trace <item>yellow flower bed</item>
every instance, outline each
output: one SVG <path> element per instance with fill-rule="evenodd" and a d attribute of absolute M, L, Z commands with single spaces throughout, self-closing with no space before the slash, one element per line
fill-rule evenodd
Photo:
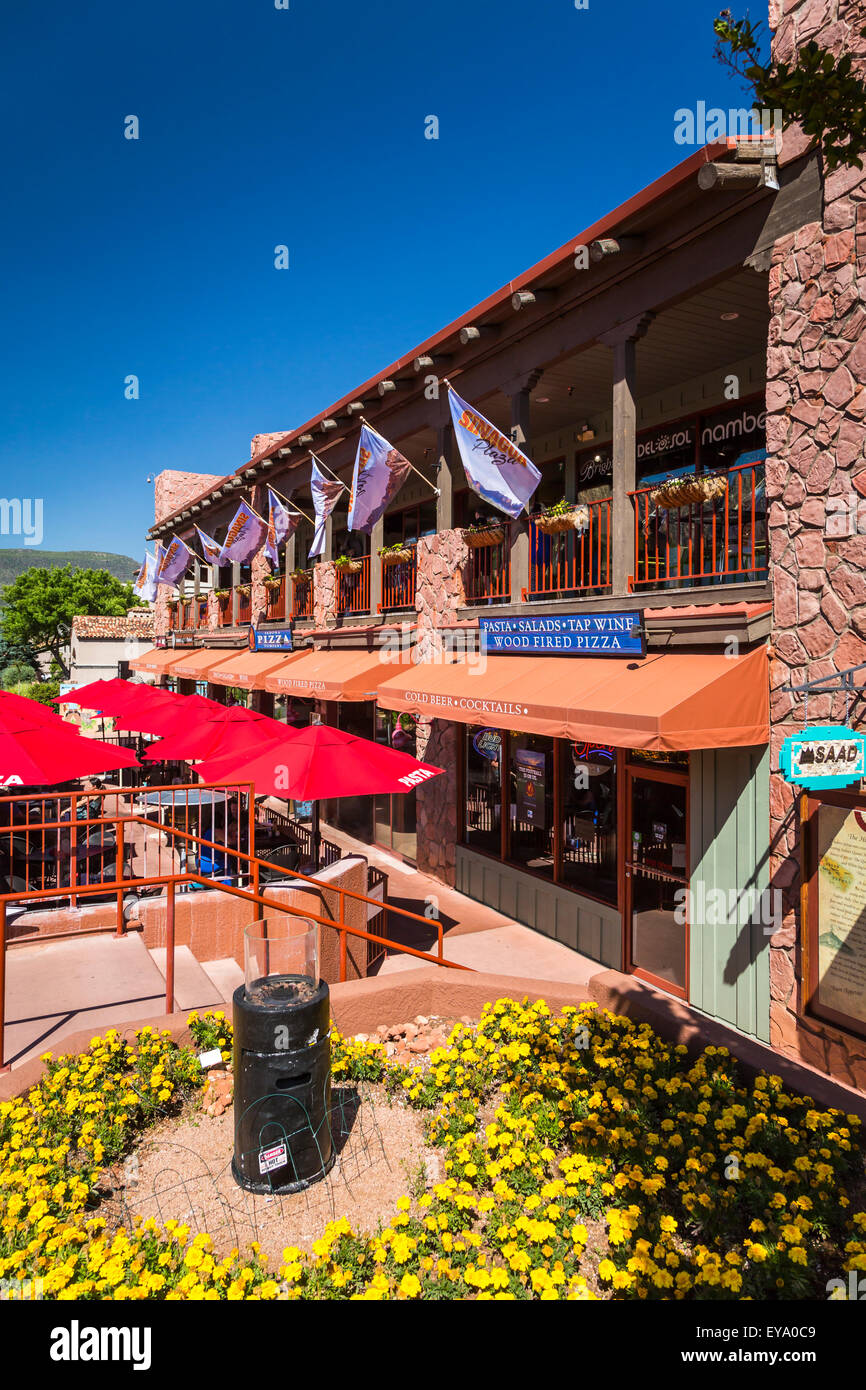
<path fill-rule="evenodd" d="M 428 1116 L 428 1140 L 443 1149 L 446 1178 L 416 1202 L 404 1195 L 387 1227 L 373 1234 L 353 1233 L 344 1219 L 328 1225 L 310 1255 L 290 1246 L 278 1271 L 266 1269 L 256 1245 L 218 1261 L 209 1238 L 174 1222 L 140 1221 L 133 1232 L 113 1234 L 88 1202 L 101 1168 L 129 1152 L 140 1131 L 203 1084 L 195 1051 L 147 1028 L 129 1045 L 111 1031 L 80 1056 L 48 1059 L 46 1076 L 26 1097 L 0 1105 L 0 1279 L 41 1279 L 43 1295 L 60 1299 L 592 1299 L 594 1287 L 614 1298 L 708 1299 L 827 1298 L 827 1281 L 866 1267 L 866 1214 L 851 1201 L 864 1179 L 858 1119 L 784 1091 L 780 1078 L 764 1075 L 744 1084 L 728 1051 L 709 1047 L 696 1061 L 643 1026 L 588 1005 L 553 1016 L 545 1004 L 500 1000 L 486 1007 L 477 1028 L 458 1025 L 424 1071 L 390 1063 L 380 1045 L 331 1036 L 334 1077 L 376 1081 Z M 232 1030 L 221 1013 L 189 1019 L 195 1043 L 230 1050 Z"/>

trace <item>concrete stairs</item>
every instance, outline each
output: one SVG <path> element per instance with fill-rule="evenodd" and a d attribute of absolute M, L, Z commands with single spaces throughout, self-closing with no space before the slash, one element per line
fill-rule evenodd
<path fill-rule="evenodd" d="M 243 973 L 232 958 L 199 964 L 187 946 L 177 946 L 175 950 L 175 977 L 174 982 L 175 1006 L 178 1011 L 215 1007 L 221 1007 L 231 999 L 231 993 L 236 984 L 243 980 Z M 164 980 L 166 969 L 166 948 L 153 948 L 148 953 Z"/>

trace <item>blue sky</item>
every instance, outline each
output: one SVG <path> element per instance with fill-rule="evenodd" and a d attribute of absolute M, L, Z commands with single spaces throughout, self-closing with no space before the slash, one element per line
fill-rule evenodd
<path fill-rule="evenodd" d="M 689 154 L 672 140 L 676 107 L 749 105 L 740 86 L 713 58 L 712 22 L 719 0 L 591 0 L 584 11 L 563 0 L 440 0 L 435 4 L 298 0 L 279 11 L 271 0 L 148 0 L 147 5 L 46 3 L 7 8 L 1 23 L 5 206 L 0 238 L 4 277 L 0 428 L 1 495 L 44 498 L 44 548 L 141 552 L 153 505 L 147 476 L 168 467 L 227 473 L 245 460 L 251 435 L 300 424 Z M 289 246 L 290 269 L 274 269 L 274 246 Z M 139 376 L 140 399 L 124 399 L 124 378 Z M 439 141 L 424 139 L 424 118 L 439 117 Z M 127 115 L 139 116 L 140 139 L 123 138 Z"/>

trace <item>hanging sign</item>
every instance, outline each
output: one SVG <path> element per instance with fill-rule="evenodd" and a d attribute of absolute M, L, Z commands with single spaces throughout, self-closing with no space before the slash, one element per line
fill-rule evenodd
<path fill-rule="evenodd" d="M 269 629 L 261 630 L 251 626 L 249 630 L 248 642 L 250 650 L 257 651 L 293 651 L 293 633 L 291 628 Z"/>
<path fill-rule="evenodd" d="M 866 736 L 845 726 L 812 726 L 786 738 L 780 751 L 779 768 L 787 782 L 800 785 L 809 791 L 850 785 L 866 776 Z"/>
<path fill-rule="evenodd" d="M 479 617 L 481 649 L 489 653 L 518 654 L 553 653 L 563 655 L 619 656 L 642 657 L 646 654 L 642 610 L 549 616 Z"/>

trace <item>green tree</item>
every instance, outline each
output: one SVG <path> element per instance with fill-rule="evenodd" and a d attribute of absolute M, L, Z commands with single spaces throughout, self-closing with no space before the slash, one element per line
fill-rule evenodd
<path fill-rule="evenodd" d="M 866 151 L 866 86 L 853 68 L 854 55 L 849 52 L 837 57 L 811 40 L 798 48 L 795 62 L 762 61 L 761 23 L 752 24 L 748 17 L 735 21 L 730 10 L 725 8 L 714 22 L 717 58 L 751 86 L 757 108 L 781 110 L 785 125 L 799 123 L 805 133 L 818 141 L 829 172 L 844 164 L 863 168 L 862 156 Z M 860 31 L 860 37 L 866 37 L 865 28 Z"/>
<path fill-rule="evenodd" d="M 67 565 L 60 568 L 29 568 L 2 590 L 2 612 L 0 616 L 0 633 L 7 643 L 29 646 L 36 653 L 49 652 L 64 678 L 69 676 L 68 650 L 73 618 L 78 615 L 124 616 L 134 602 L 132 586 L 121 582 L 105 570 L 79 569 Z"/>

